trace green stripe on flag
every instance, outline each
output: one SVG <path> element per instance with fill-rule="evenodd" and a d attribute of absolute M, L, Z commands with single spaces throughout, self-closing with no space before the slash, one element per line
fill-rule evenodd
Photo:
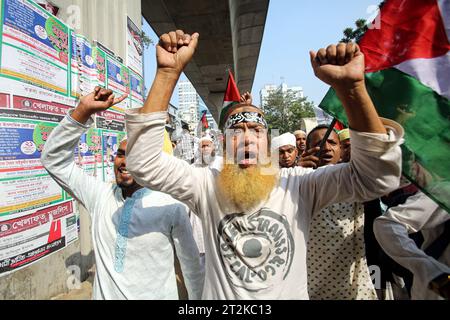
<path fill-rule="evenodd" d="M 449 212 L 450 212 L 450 116 L 450 101 L 437 93 L 414 78 L 394 68 L 366 74 L 366 86 L 380 116 L 394 120 L 401 124 L 405 130 L 405 143 L 402 147 L 403 153 L 403 174 L 417 185 L 428 195 Z M 319 107 L 348 125 L 347 119 L 343 108 L 333 89 L 331 88 L 319 106 Z"/>

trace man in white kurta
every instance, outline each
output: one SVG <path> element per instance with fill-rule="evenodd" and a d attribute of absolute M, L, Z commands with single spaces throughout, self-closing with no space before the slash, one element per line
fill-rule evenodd
<path fill-rule="evenodd" d="M 430 289 L 429 286 L 431 281 L 443 274 L 450 275 L 450 245 L 446 245 L 438 257 L 433 257 L 424 252 L 441 236 L 444 231 L 444 226 L 450 219 L 450 214 L 443 209 L 436 203 L 422 192 L 419 192 L 412 196 L 403 204 L 389 209 L 386 213 L 375 220 L 374 227 L 375 236 L 385 252 L 395 261 L 413 273 L 413 284 L 411 290 L 411 298 L 421 300 L 426 299 L 430 300 L 443 299 L 443 297 Z M 421 231 L 424 238 L 424 241 L 420 249 L 417 245 L 407 234 Z M 447 283 L 447 290 L 450 285 Z"/>
<path fill-rule="evenodd" d="M 83 123 L 75 120 L 72 113 L 65 117 L 48 138 L 42 156 L 42 163 L 50 174 L 68 193 L 85 206 L 91 217 L 91 229 L 96 265 L 96 270 L 93 288 L 93 299 L 119 300 L 124 299 L 179 299 L 174 268 L 174 247 L 181 265 L 190 299 L 200 299 L 204 275 L 198 257 L 198 252 L 193 236 L 185 206 L 166 194 L 137 186 L 131 181 L 128 187 L 104 182 L 83 172 L 74 162 L 74 149 L 78 145 L 80 138 L 92 125 L 91 119 Z M 121 142 L 115 162 L 121 162 L 116 168 L 116 178 L 130 179 L 125 160 L 125 144 Z M 82 97 L 82 103 L 89 104 L 93 96 Z M 136 186 L 131 192 L 127 192 L 130 186 Z M 81 110 L 80 105 L 73 113 Z M 106 99 L 112 94 L 104 94 Z M 88 112 L 88 119 L 93 112 Z"/>

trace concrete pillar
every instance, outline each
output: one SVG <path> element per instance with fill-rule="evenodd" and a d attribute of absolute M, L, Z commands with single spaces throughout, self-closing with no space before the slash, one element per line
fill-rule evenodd
<path fill-rule="evenodd" d="M 75 30 L 75 32 L 83 35 L 92 41 L 97 40 L 110 49 L 118 56 L 125 60 L 126 56 L 126 43 L 127 15 L 140 29 L 142 24 L 141 4 L 141 0 L 52 0 L 51 3 L 61 8 L 57 16 L 61 19 Z"/>

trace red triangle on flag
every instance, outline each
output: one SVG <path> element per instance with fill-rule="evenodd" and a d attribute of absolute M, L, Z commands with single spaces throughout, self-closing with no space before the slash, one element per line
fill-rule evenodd
<path fill-rule="evenodd" d="M 203 111 L 203 116 L 202 114 L 201 122 L 203 126 L 204 129 L 208 129 L 209 128 L 209 124 L 207 118 L 207 111 L 205 111 L 207 110 Z"/>
<path fill-rule="evenodd" d="M 230 70 L 228 71 L 229 75 L 227 86 L 224 98 L 224 106 L 229 103 L 232 102 L 240 102 L 240 98 L 241 96 L 233 76 L 232 72 Z"/>
<path fill-rule="evenodd" d="M 336 123 L 334 127 L 335 130 L 340 131 L 346 128 L 344 124 L 337 120 L 336 119 Z"/>
<path fill-rule="evenodd" d="M 229 112 L 230 112 L 233 105 L 236 104 L 240 103 L 241 96 L 238 88 L 235 81 L 232 73 L 231 70 L 228 70 L 229 76 L 227 84 L 227 86 L 224 97 L 223 106 L 221 111 L 219 123 L 219 127 L 223 126 L 226 118 L 227 118 Z"/>
<path fill-rule="evenodd" d="M 437 0 L 406 1 L 404 0 L 390 0 L 385 3 L 382 8 L 379 15 L 376 19 L 380 25 L 367 31 L 359 43 L 361 50 L 365 56 L 366 72 L 373 72 L 383 70 L 392 67 L 410 59 L 425 58 L 433 58 L 444 55 L 450 50 L 450 44 L 446 33 L 445 26 Z"/>

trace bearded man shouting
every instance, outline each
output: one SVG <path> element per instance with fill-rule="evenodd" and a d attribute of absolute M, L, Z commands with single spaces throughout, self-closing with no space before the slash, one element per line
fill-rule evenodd
<path fill-rule="evenodd" d="M 181 73 L 193 56 L 199 37 L 197 33 L 190 35 L 178 30 L 161 36 L 157 49 L 157 72 L 147 100 L 141 109 L 127 111 L 128 149 L 128 169 L 140 185 L 164 192 L 185 203 L 202 219 L 206 251 L 206 276 L 203 294 L 203 299 L 308 299 L 306 264 L 306 244 L 313 213 L 336 202 L 363 201 L 376 198 L 397 188 L 400 176 L 402 129 L 397 123 L 380 119 L 366 90 L 364 80 L 364 57 L 356 44 L 339 44 L 310 53 L 312 66 L 317 77 L 334 88 L 345 107 L 352 132 L 352 159 L 350 163 L 326 167 L 316 170 L 299 167 L 279 169 L 271 163 L 267 126 L 263 112 L 255 106 L 239 104 L 223 111 L 222 124 L 226 136 L 223 170 L 207 168 L 194 168 L 184 162 L 162 152 L 165 119 L 169 101 Z"/>

